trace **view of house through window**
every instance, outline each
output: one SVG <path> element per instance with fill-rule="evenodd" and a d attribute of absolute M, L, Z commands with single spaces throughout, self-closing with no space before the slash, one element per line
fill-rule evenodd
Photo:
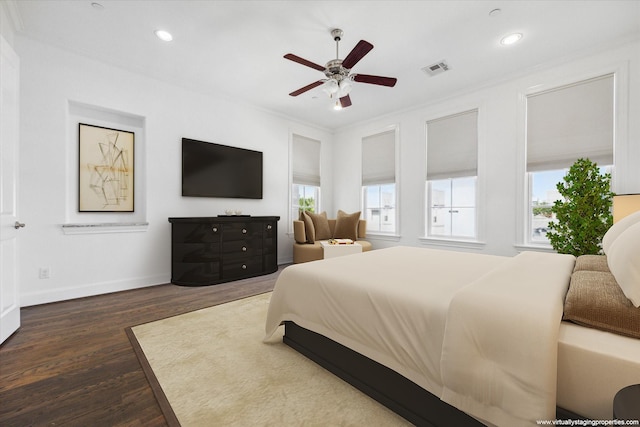
<path fill-rule="evenodd" d="M 476 177 L 461 177 L 428 181 L 428 197 L 430 201 L 430 214 L 428 228 L 430 236 L 450 236 L 472 238 L 476 236 L 476 203 L 475 199 Z"/>
<path fill-rule="evenodd" d="M 364 199 L 365 213 L 364 217 L 367 221 L 367 229 L 376 231 L 392 233 L 396 231 L 396 199 L 395 182 L 389 184 L 385 184 L 364 186 Z"/>

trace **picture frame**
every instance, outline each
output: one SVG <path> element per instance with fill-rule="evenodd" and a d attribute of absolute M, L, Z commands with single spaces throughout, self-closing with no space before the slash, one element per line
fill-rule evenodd
<path fill-rule="evenodd" d="M 79 145 L 79 159 L 78 164 L 79 178 L 78 182 L 79 212 L 134 212 L 134 192 L 135 176 L 134 163 L 135 133 L 128 131 L 87 124 L 79 123 L 78 135 Z"/>

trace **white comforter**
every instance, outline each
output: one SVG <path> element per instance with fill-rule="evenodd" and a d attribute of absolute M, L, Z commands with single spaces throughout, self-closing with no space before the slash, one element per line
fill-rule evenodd
<path fill-rule="evenodd" d="M 282 322 L 290 320 L 305 328 L 319 333 L 393 369 L 435 395 L 485 422 L 498 425 L 525 425 L 540 419 L 554 419 L 557 333 L 562 313 L 562 302 L 574 261 L 574 257 L 551 254 L 524 253 L 512 258 L 487 255 L 404 247 L 386 249 L 288 267 L 281 273 L 273 293 L 266 322 L 267 337 L 271 336 Z"/>

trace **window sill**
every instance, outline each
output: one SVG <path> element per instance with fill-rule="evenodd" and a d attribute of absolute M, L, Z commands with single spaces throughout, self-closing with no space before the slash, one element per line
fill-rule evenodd
<path fill-rule="evenodd" d="M 401 240 L 401 236 L 394 234 L 386 234 L 371 232 L 367 231 L 366 236 L 363 240 L 377 240 L 392 241 L 396 242 Z"/>
<path fill-rule="evenodd" d="M 418 239 L 422 244 L 427 245 L 446 247 L 459 248 L 482 250 L 487 244 L 484 242 L 473 240 L 452 239 L 448 239 L 429 237 L 422 237 Z"/>
<path fill-rule="evenodd" d="M 552 246 L 543 244 L 534 244 L 528 243 L 530 244 L 518 244 L 514 245 L 514 246 L 518 252 L 529 251 L 533 251 L 551 253 L 556 253 L 556 250 Z"/>
<path fill-rule="evenodd" d="M 145 222 L 137 222 L 135 223 L 84 223 L 86 224 L 75 223 L 63 224 L 62 227 L 63 233 L 67 235 L 88 234 L 114 233 L 133 232 L 140 232 L 147 231 L 149 223 Z"/>

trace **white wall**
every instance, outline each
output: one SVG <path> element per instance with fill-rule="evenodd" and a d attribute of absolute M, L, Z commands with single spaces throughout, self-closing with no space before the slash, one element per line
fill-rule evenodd
<path fill-rule="evenodd" d="M 278 259 L 281 264 L 292 259 L 292 239 L 286 234 L 289 208 L 289 173 L 288 168 L 289 140 L 291 131 L 318 139 L 327 144 L 331 142 L 331 134 L 324 130 L 291 121 L 224 98 L 206 96 L 110 66 L 16 35 L 13 43 L 21 61 L 21 131 L 19 204 L 21 221 L 28 225 L 21 233 L 19 261 L 22 306 L 169 282 L 170 276 L 170 225 L 167 218 L 182 216 L 215 216 L 230 208 L 241 209 L 246 215 L 280 215 Z M 143 212 L 136 212 L 135 221 L 142 219 L 150 225 L 143 231 L 69 235 L 62 232 L 62 224 L 83 222 L 83 214 L 77 212 L 76 193 L 77 143 L 73 112 L 68 106 L 85 104 L 141 118 L 144 128 L 144 143 L 136 156 L 144 156 L 137 170 L 136 180 L 145 191 L 137 194 L 136 204 Z M 264 198 L 260 200 L 185 198 L 181 196 L 181 137 L 185 137 L 263 151 L 264 164 Z M 39 279 L 40 267 L 50 268 L 50 279 Z M 115 214 L 104 214 L 105 222 L 112 222 Z M 96 222 L 96 214 L 87 214 L 88 222 Z M 324 169 L 330 174 L 330 163 L 328 158 Z"/>
<path fill-rule="evenodd" d="M 334 138 L 334 183 L 341 183 L 334 188 L 334 205 L 346 211 L 361 210 L 360 191 L 360 177 L 361 139 L 391 125 L 399 126 L 400 160 L 398 185 L 399 193 L 399 238 L 379 238 L 369 235 L 375 249 L 398 244 L 414 246 L 441 247 L 437 242 L 424 239 L 424 202 L 426 169 L 425 124 L 428 120 L 475 108 L 479 110 L 479 223 L 480 244 L 447 246 L 458 250 L 477 251 L 501 255 L 515 255 L 522 247 L 521 227 L 524 216 L 523 198 L 524 190 L 524 95 L 531 91 L 558 86 L 611 72 L 616 72 L 616 124 L 614 193 L 640 193 L 640 123 L 637 119 L 640 115 L 640 42 L 635 42 L 561 63 L 540 66 L 532 74 L 518 76 L 475 91 L 428 103 L 420 107 L 336 131 Z M 432 78 L 447 78 L 446 74 Z"/>

